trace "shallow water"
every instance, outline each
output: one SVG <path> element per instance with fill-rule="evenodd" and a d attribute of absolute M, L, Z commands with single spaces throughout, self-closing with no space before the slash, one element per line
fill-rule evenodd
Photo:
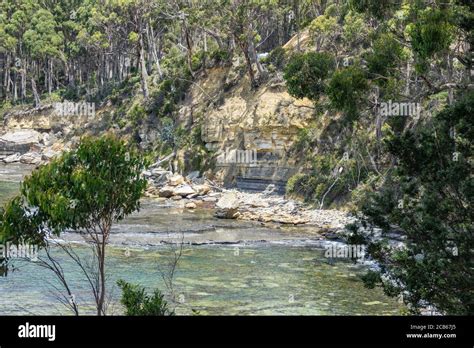
<path fill-rule="evenodd" d="M 145 200 L 140 211 L 114 227 L 108 252 L 107 267 L 112 300 L 108 312 L 112 314 L 121 314 L 121 309 L 118 300 L 121 291 L 114 285 L 117 279 L 122 279 L 145 286 L 149 290 L 157 288 L 167 292 L 158 269 L 170 261 L 172 249 L 177 247 L 172 243 L 183 238 L 185 243 L 175 278 L 174 291 L 179 302 L 176 308 L 177 314 L 192 314 L 192 310 L 197 310 L 200 314 L 233 315 L 398 315 L 403 308 L 395 300 L 385 296 L 380 289 L 365 289 L 359 277 L 367 268 L 344 261 L 331 261 L 324 257 L 324 245 L 328 242 L 321 239 L 316 231 L 306 227 L 280 228 L 263 226 L 259 223 L 215 219 L 209 211 L 184 212 L 166 207 L 162 204 L 151 200 Z M 16 262 L 17 269 L 5 278 L 0 278 L 0 314 L 68 314 L 67 310 L 58 302 L 54 288 L 57 284 L 52 274 L 33 263 Z M 82 312 L 93 314 L 93 308 L 86 282 L 78 268 L 61 252 L 55 251 L 65 269 Z M 28 167 L 0 167 L 0 200 L 4 201 L 16 193 L 22 173 L 28 172 Z M 85 259 L 90 258 L 90 249 L 83 244 L 82 237 L 74 233 L 66 233 L 61 238 L 69 241 L 82 242 L 74 247 L 78 254 Z"/>

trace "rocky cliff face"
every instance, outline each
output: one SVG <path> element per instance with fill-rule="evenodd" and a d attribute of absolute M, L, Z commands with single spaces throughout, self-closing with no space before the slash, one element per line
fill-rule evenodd
<path fill-rule="evenodd" d="M 288 157 L 288 151 L 291 147 L 299 130 L 307 125 L 313 114 L 313 105 L 308 99 L 298 100 L 288 94 L 281 72 L 275 72 L 263 80 L 257 89 L 251 88 L 243 59 L 236 58 L 227 66 L 218 66 L 202 72 L 191 84 L 185 98 L 179 106 L 178 123 L 188 130 L 199 126 L 201 130 L 201 137 L 210 155 L 217 159 L 224 157 L 224 161 L 217 160 L 214 177 L 228 186 L 236 186 L 244 189 L 263 190 L 270 183 L 276 184 L 278 190 L 283 191 L 286 180 L 298 170 L 294 159 Z M 52 104 L 34 109 L 25 109 L 4 114 L 3 134 L 18 130 L 42 133 L 37 138 L 42 139 L 51 135 L 67 148 L 71 139 L 94 128 L 93 124 L 100 121 L 84 117 L 59 115 Z M 252 161 L 236 158 L 225 158 L 225 154 L 234 151 L 251 151 L 257 155 Z M 16 153 L 21 155 L 31 150 L 31 143 L 27 147 L 17 148 L 10 143 L 1 145 L 7 156 Z M 142 140 L 158 139 L 160 130 L 149 126 L 144 127 Z M 287 44 L 289 50 L 296 43 L 295 38 Z M 99 108 L 97 112 L 98 118 L 107 113 Z M 47 147 L 53 144 L 43 144 Z M 184 156 L 183 152 L 177 155 Z"/>
<path fill-rule="evenodd" d="M 215 152 L 217 158 L 225 156 L 226 152 L 239 151 L 256 151 L 256 160 L 250 162 L 233 158 L 226 161 L 216 161 L 216 176 L 228 186 L 235 186 L 246 189 L 262 190 L 270 183 L 276 184 L 281 191 L 288 178 L 296 172 L 295 161 L 287 156 L 288 151 L 292 145 L 299 130 L 305 126 L 311 118 L 313 112 L 312 103 L 308 100 L 298 100 L 290 96 L 286 91 L 286 87 L 281 73 L 276 73 L 256 89 L 252 89 L 248 78 L 244 71 L 239 70 L 240 62 L 235 60 L 232 66 L 210 69 L 193 84 L 180 110 L 180 120 L 187 125 L 201 125 L 201 135 L 207 149 Z"/>

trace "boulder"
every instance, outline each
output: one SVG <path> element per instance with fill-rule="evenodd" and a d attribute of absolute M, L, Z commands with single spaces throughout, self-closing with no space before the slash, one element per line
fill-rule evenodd
<path fill-rule="evenodd" d="M 185 204 L 185 208 L 190 209 L 196 209 L 197 205 L 193 202 L 189 202 Z"/>
<path fill-rule="evenodd" d="M 19 162 L 21 157 L 20 153 L 16 153 L 14 154 L 13 154 L 4 158 L 3 161 L 8 164 L 9 163 Z"/>
<path fill-rule="evenodd" d="M 40 143 L 48 147 L 53 145 L 57 140 L 57 138 L 52 134 L 47 133 L 43 133 L 41 136 Z"/>
<path fill-rule="evenodd" d="M 166 185 L 159 190 L 158 194 L 161 198 L 162 197 L 168 198 L 173 196 L 174 194 L 174 187 L 173 187 Z"/>
<path fill-rule="evenodd" d="M 195 192 L 193 188 L 191 186 L 187 185 L 183 185 L 178 187 L 174 190 L 174 194 L 177 195 L 184 197 L 195 194 Z"/>
<path fill-rule="evenodd" d="M 193 171 L 189 173 L 186 177 L 187 180 L 191 181 L 191 182 L 200 177 L 200 172 L 198 171 Z"/>
<path fill-rule="evenodd" d="M 39 164 L 41 161 L 42 157 L 39 153 L 33 152 L 29 152 L 25 154 L 23 154 L 20 158 L 20 162 L 24 164 Z"/>
<path fill-rule="evenodd" d="M 193 188 L 199 195 L 205 195 L 210 192 L 211 189 L 209 185 L 205 184 L 201 185 L 194 185 Z"/>
<path fill-rule="evenodd" d="M 217 200 L 217 198 L 215 197 L 204 197 L 202 200 L 205 202 L 216 202 Z"/>
<path fill-rule="evenodd" d="M 46 149 L 42 154 L 42 159 L 46 161 L 50 160 L 60 154 L 58 153 L 60 152 L 55 151 L 51 149 Z"/>
<path fill-rule="evenodd" d="M 150 175 L 153 179 L 154 182 L 156 186 L 162 186 L 166 184 L 168 180 L 172 175 L 172 172 L 165 170 L 161 168 L 155 168 L 150 170 Z"/>
<path fill-rule="evenodd" d="M 176 174 L 172 176 L 168 179 L 168 184 L 172 186 L 177 186 L 185 183 L 183 176 L 179 175 L 180 174 Z"/>
<path fill-rule="evenodd" d="M 239 204 L 239 200 L 236 194 L 232 192 L 224 193 L 221 198 L 217 202 L 215 208 L 215 216 L 219 218 L 225 218 L 232 219 L 237 217 L 238 213 Z"/>
<path fill-rule="evenodd" d="M 25 153 L 30 151 L 31 145 L 38 144 L 41 138 L 41 133 L 34 130 L 30 130 L 24 129 L 25 130 L 20 130 L 9 132 L 1 136 L 0 137 L 0 150 L 6 152 L 16 152 Z"/>
<path fill-rule="evenodd" d="M 244 205 L 249 206 L 253 208 L 267 208 L 269 207 L 269 203 L 267 201 L 260 199 L 257 197 L 249 196 L 245 196 L 243 200 L 240 202 Z"/>
<path fill-rule="evenodd" d="M 58 151 L 58 152 L 63 150 L 64 148 L 64 144 L 60 142 L 56 142 L 58 143 L 54 143 L 51 148 L 54 151 Z"/>
<path fill-rule="evenodd" d="M 276 189 L 276 186 L 273 184 L 269 184 L 266 188 L 262 193 L 262 195 L 266 196 L 270 195 L 274 193 Z"/>

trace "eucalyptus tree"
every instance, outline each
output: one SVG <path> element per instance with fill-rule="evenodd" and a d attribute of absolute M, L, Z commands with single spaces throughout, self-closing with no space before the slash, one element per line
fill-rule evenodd
<path fill-rule="evenodd" d="M 108 243 L 113 223 L 121 220 L 126 216 L 139 209 L 141 197 L 146 187 L 146 181 L 141 174 L 146 164 L 135 148 L 126 145 L 124 141 L 112 135 L 106 135 L 99 138 L 84 138 L 76 149 L 35 170 L 21 185 L 21 194 L 6 204 L 0 215 L 0 237 L 4 240 L 23 240 L 44 247 L 48 245 L 48 240 L 56 237 L 66 230 L 72 230 L 84 236 L 85 240 L 92 244 L 94 251 L 94 269 L 90 273 L 73 253 L 68 253 L 82 270 L 90 286 L 96 306 L 97 315 L 106 315 L 106 247 Z"/>

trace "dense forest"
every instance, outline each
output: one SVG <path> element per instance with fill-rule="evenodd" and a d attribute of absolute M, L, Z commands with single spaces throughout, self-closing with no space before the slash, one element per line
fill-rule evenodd
<path fill-rule="evenodd" d="M 390 296 L 401 296 L 414 312 L 431 303 L 444 314 L 473 314 L 473 211 L 474 183 L 472 175 L 474 134 L 473 45 L 474 5 L 468 0 L 74 0 L 3 0 L 0 7 L 0 111 L 6 112 L 16 108 L 35 107 L 63 100 L 93 102 L 116 109 L 109 127 L 133 134 L 136 141 L 141 142 L 138 129 L 147 122 L 159 128 L 161 136 L 151 147 L 157 158 L 185 149 L 195 157 L 184 166 L 188 171 L 212 168 L 213 154 L 203 148 L 199 123 L 180 124 L 178 106 L 189 90 L 213 68 L 238 66 L 242 77 L 248 80 L 248 94 L 269 82 L 280 79 L 291 97 L 311 101 L 312 120 L 300 130 L 287 156 L 295 160 L 301 170 L 287 181 L 286 193 L 321 208 L 344 207 L 360 217 L 360 223 L 348 227 L 348 239 L 355 243 L 367 243 L 372 257 L 381 264 L 380 271 L 366 274 L 367 286 L 381 285 Z M 395 251 L 382 241 L 373 242 L 369 237 L 375 227 L 384 231 L 402 231 L 408 241 L 406 249 Z M 213 100 L 205 106 L 210 110 L 221 102 Z"/>
<path fill-rule="evenodd" d="M 263 68 L 257 61 L 257 51 L 269 51 L 285 42 L 301 27 L 324 10 L 324 4 L 310 1 L 53 1 L 49 2 L 23 1 L 3 1 L 1 11 L 2 85 L 2 96 L 13 103 L 33 101 L 38 104 L 42 95 L 60 90 L 66 95 L 94 97 L 106 93 L 107 89 L 122 81 L 131 73 L 140 72 L 142 92 L 145 97 L 149 97 L 148 76 L 154 72 L 161 78 L 167 75 L 172 68 L 172 57 L 185 59 L 190 78 L 210 60 L 226 60 L 235 52 L 243 54 L 248 64 L 256 63 L 260 72 Z M 250 68 L 249 73 L 254 78 Z"/>

